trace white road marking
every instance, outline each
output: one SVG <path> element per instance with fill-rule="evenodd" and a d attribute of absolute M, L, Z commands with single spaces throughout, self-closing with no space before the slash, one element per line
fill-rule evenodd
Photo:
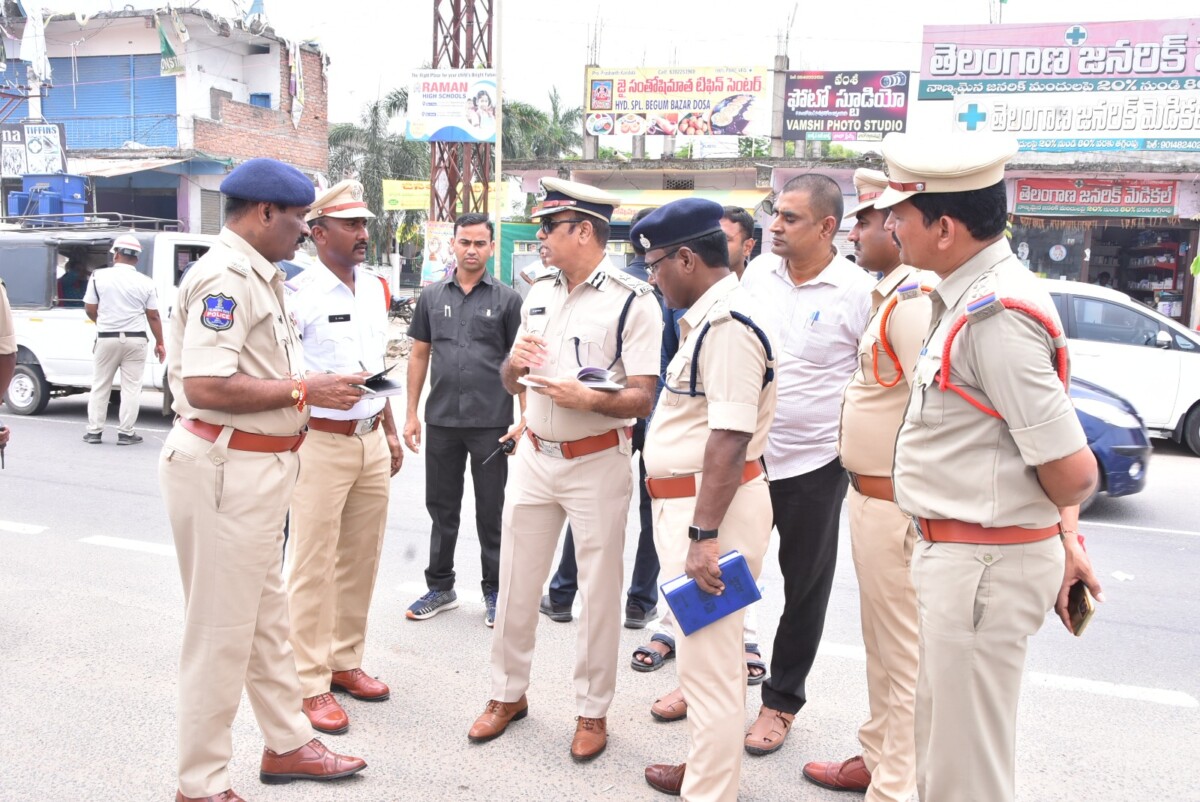
<path fill-rule="evenodd" d="M 31 423 L 52 423 L 76 426 L 86 430 L 86 420 L 66 419 L 61 419 L 48 416 L 33 416 L 19 419 L 22 426 Z M 171 428 L 159 428 L 139 425 L 135 427 L 134 432 L 155 432 L 165 434 L 170 432 Z M 114 429 L 108 433 L 111 434 L 116 430 Z"/>
<path fill-rule="evenodd" d="M 45 531 L 48 527 L 7 521 L 0 521 L 0 530 L 17 534 L 39 534 Z"/>
<path fill-rule="evenodd" d="M 1117 684 L 1108 682 L 1036 672 L 1027 672 L 1026 677 L 1031 684 L 1035 686 L 1152 703 L 1162 705 L 1186 708 L 1200 708 L 1200 701 L 1188 694 L 1178 691 Z M 859 645 L 840 644 L 822 641 L 819 647 L 819 654 L 829 656 L 865 661 L 865 649 Z"/>
<path fill-rule="evenodd" d="M 80 543 L 103 546 L 166 556 L 175 556 L 175 549 L 169 545 L 116 537 L 98 535 L 80 539 Z"/>
<path fill-rule="evenodd" d="M 1081 528 L 1085 529 L 1093 527 L 1100 527 L 1131 530 L 1155 533 L 1174 534 L 1197 537 L 1200 537 L 1200 531 L 1168 529 L 1138 526 L 1114 523 L 1104 523 L 1088 521 L 1082 521 Z"/>

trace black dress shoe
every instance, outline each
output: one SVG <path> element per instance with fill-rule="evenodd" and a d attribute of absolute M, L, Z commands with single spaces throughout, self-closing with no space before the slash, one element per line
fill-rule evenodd
<path fill-rule="evenodd" d="M 656 606 L 647 611 L 642 610 L 636 603 L 631 603 L 626 606 L 624 625 L 625 628 L 634 629 L 643 629 L 652 620 L 658 615 Z"/>
<path fill-rule="evenodd" d="M 550 596 L 547 594 L 542 596 L 539 606 L 540 612 L 556 622 L 570 622 L 573 618 L 571 605 L 559 605 L 552 602 Z"/>

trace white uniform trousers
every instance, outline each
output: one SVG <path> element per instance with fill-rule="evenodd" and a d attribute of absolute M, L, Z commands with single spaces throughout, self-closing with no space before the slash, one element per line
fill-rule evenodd
<path fill-rule="evenodd" d="M 139 408 L 148 342 L 145 337 L 121 337 L 97 338 L 94 348 L 93 380 L 88 406 L 88 433 L 102 433 L 107 417 L 107 413 L 114 377 L 119 369 L 121 378 L 121 396 L 119 416 L 119 433 L 132 434 L 139 414 Z"/>
<path fill-rule="evenodd" d="M 918 601 L 920 628 L 920 661 L 916 702 L 917 787 L 921 802 L 1011 802 L 1015 795 L 1015 751 L 1017 706 L 1029 635 L 1036 634 L 1054 603 L 1063 578 L 1064 548 L 1058 536 L 1034 543 L 1014 545 L 984 545 L 918 542 L 913 572 Z"/>

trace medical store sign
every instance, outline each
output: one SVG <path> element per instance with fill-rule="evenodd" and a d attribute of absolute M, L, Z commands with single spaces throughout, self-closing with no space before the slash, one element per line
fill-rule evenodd
<path fill-rule="evenodd" d="M 766 67 L 681 67 L 612 69 L 593 67 L 586 71 L 585 132 L 590 135 L 766 136 L 770 134 L 771 106 L 769 72 Z"/>
<path fill-rule="evenodd" d="M 1160 150 L 1200 152 L 1200 19 L 1181 20 L 925 27 L 921 70 L 914 117 L 941 130 L 1006 132 L 1017 136 L 1023 150 L 1049 151 Z"/>
<path fill-rule="evenodd" d="M 1114 180 L 1057 178 L 1025 178 L 1016 180 L 1014 213 L 1057 216 L 1164 217 L 1176 215 L 1178 181 Z"/>
<path fill-rule="evenodd" d="M 850 141 L 880 141 L 886 133 L 904 131 L 907 117 L 909 72 L 905 71 L 865 71 L 813 72 L 787 72 L 785 91 L 783 139 L 787 140 Z"/>

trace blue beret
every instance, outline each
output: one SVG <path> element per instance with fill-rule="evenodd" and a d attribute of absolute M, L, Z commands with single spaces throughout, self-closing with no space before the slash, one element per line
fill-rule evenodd
<path fill-rule="evenodd" d="M 630 233 L 631 240 L 638 242 L 647 251 L 654 249 L 664 249 L 724 230 L 719 225 L 724 213 L 723 206 L 713 201 L 699 198 L 686 198 L 668 203 L 658 208 L 633 226 Z"/>
<path fill-rule="evenodd" d="M 309 207 L 315 199 L 314 185 L 305 175 L 293 166 L 268 158 L 253 158 L 239 165 L 224 179 L 220 186 L 221 193 L 227 196 L 255 202 L 268 202 L 287 207 Z"/>

